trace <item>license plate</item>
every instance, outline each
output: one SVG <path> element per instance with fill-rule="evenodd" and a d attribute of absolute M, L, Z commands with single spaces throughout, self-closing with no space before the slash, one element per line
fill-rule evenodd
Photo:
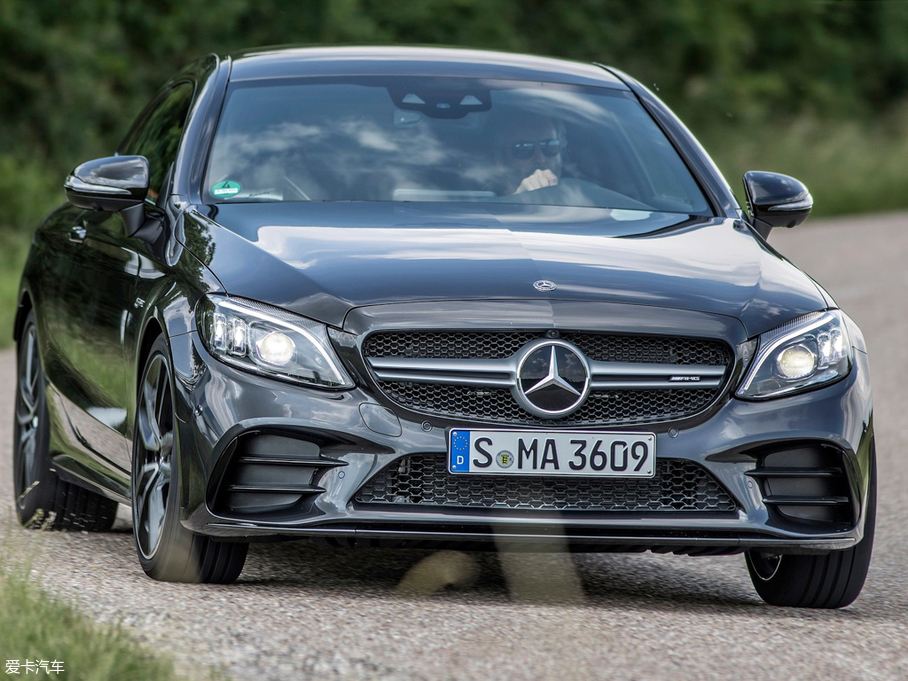
<path fill-rule="evenodd" d="M 655 473 L 655 435 L 651 433 L 627 432 L 596 433 L 559 431 L 555 432 L 491 430 L 455 430 L 449 432 L 449 472 L 457 474 L 501 475 L 585 476 L 606 477 L 653 477 Z"/>

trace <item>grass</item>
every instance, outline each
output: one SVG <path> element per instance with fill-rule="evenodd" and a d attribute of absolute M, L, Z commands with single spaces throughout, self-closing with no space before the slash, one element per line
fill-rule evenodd
<path fill-rule="evenodd" d="M 171 659 L 152 653 L 138 645 L 123 628 L 117 625 L 97 625 L 75 608 L 46 594 L 37 586 L 25 561 L 11 565 L 8 556 L 16 554 L 8 537 L 3 543 L 0 566 L 0 648 L 3 652 L 2 663 L 16 659 L 20 664 L 20 675 L 26 675 L 25 660 L 62 663 L 63 673 L 50 673 L 51 678 L 88 679 L 92 681 L 119 681 L 126 679 L 149 681 L 171 681 L 180 678 Z M 44 668 L 40 668 L 42 678 L 46 676 Z"/>
<path fill-rule="evenodd" d="M 741 177 L 748 169 L 778 172 L 793 176 L 806 184 L 814 198 L 813 216 L 820 217 L 908 209 L 908 162 L 908 105 L 880 120 L 866 121 L 831 122 L 812 117 L 803 117 L 745 130 L 726 127 L 696 132 L 744 206 Z"/>

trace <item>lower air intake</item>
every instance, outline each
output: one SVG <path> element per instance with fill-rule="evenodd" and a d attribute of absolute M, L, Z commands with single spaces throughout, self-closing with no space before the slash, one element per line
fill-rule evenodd
<path fill-rule="evenodd" d="M 365 484 L 356 495 L 355 501 L 364 504 L 388 504 L 398 506 L 569 511 L 608 512 L 733 512 L 737 507 L 732 498 L 704 468 L 689 461 L 665 459 L 658 461 L 655 478 L 634 479 L 562 477 L 453 475 L 447 471 L 443 455 L 413 455 L 397 460 Z"/>

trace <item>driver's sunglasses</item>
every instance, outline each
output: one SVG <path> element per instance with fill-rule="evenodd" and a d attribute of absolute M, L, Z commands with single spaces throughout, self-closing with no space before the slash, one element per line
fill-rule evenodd
<path fill-rule="evenodd" d="M 528 141 L 522 141 L 514 143 L 510 148 L 510 152 L 513 158 L 520 160 L 526 160 L 531 158 L 534 154 L 534 149 L 537 145 L 544 157 L 551 158 L 561 153 L 562 147 L 561 141 L 557 137 L 536 142 Z"/>

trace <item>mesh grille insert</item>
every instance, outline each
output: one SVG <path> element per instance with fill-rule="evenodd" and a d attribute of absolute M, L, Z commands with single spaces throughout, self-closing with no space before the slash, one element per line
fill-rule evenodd
<path fill-rule="evenodd" d="M 681 337 L 627 336 L 600 334 L 574 334 L 563 334 L 563 339 L 574 344 L 583 351 L 589 359 L 597 361 L 656 363 L 684 365 L 728 365 L 731 358 L 728 346 L 721 341 Z"/>
<path fill-rule="evenodd" d="M 579 410 L 568 417 L 555 422 L 533 416 L 519 406 L 508 389 L 399 382 L 380 382 L 381 387 L 391 399 L 415 411 L 513 424 L 554 425 L 634 424 L 663 419 L 674 419 L 699 411 L 710 403 L 717 391 L 712 389 L 642 390 L 629 390 L 593 392 Z"/>
<path fill-rule="evenodd" d="M 355 501 L 366 504 L 391 504 L 395 506 L 423 506 L 498 509 L 519 509 L 573 511 L 617 511 L 650 512 L 692 511 L 728 512 L 736 510 L 736 505 L 730 496 L 706 470 L 693 462 L 668 459 L 658 460 L 655 478 L 605 478 L 455 475 L 447 472 L 444 455 L 421 454 L 404 457 L 394 462 L 365 484 L 356 495 Z"/>
<path fill-rule="evenodd" d="M 364 357 L 405 357 L 466 359 L 473 358 L 504 359 L 514 354 L 530 341 L 546 337 L 540 332 L 379 332 L 369 336 L 363 346 Z M 636 336 L 590 333 L 564 333 L 561 338 L 576 345 L 593 361 L 644 362 L 689 365 L 695 364 L 714 365 L 729 365 L 732 356 L 727 345 L 719 340 L 664 336 Z"/>
<path fill-rule="evenodd" d="M 463 359 L 468 358 L 480 358 L 501 359 L 509 357 L 531 340 L 544 337 L 543 333 L 531 332 L 380 332 L 370 336 L 364 345 L 363 352 L 365 357 L 406 357 Z"/>

